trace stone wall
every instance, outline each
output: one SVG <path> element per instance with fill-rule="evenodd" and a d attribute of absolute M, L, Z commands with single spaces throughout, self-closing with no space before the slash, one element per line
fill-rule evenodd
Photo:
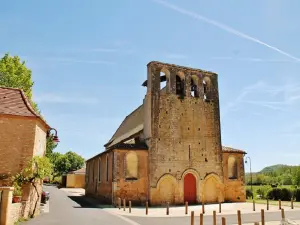
<path fill-rule="evenodd" d="M 113 153 L 111 152 L 106 152 L 102 154 L 91 159 L 87 162 L 86 173 L 87 178 L 86 181 L 86 194 L 98 198 L 102 203 L 106 203 L 111 204 L 112 202 L 112 171 Z"/>
<path fill-rule="evenodd" d="M 11 224 L 13 224 L 17 221 L 22 217 L 22 203 L 12 203 L 10 209 L 10 219 L 9 219 Z"/>
<path fill-rule="evenodd" d="M 36 120 L 35 131 L 35 135 L 34 148 L 33 155 L 36 156 L 43 156 L 45 155 L 46 147 L 46 137 L 47 131 L 45 127 L 44 127 L 40 121 Z"/>
<path fill-rule="evenodd" d="M 67 176 L 66 187 L 69 188 L 85 188 L 85 174 L 68 174 Z"/>
<path fill-rule="evenodd" d="M 27 166 L 27 162 L 32 158 L 34 146 L 35 135 L 36 123 L 36 119 L 25 118 L 21 117 L 7 116 L 0 115 L 0 138 L 1 142 L 0 149 L 0 174 L 9 174 L 13 175 L 18 172 L 20 172 L 23 168 Z M 8 185 L 4 182 L 6 181 L 0 180 L 0 185 Z"/>
<path fill-rule="evenodd" d="M 36 184 L 29 183 L 31 184 L 26 184 L 22 186 L 22 201 L 23 205 L 22 214 L 23 218 L 34 217 L 40 214 L 40 206 L 42 190 L 42 181 L 38 182 L 34 183 Z"/>
<path fill-rule="evenodd" d="M 127 200 L 131 200 L 133 204 L 143 204 L 147 200 L 148 188 L 148 159 L 146 150 L 120 150 L 116 149 L 106 153 L 106 152 L 87 161 L 87 165 L 86 194 L 95 197 L 104 203 L 117 204 L 118 198 L 124 198 Z M 129 153 L 133 153 L 137 155 L 137 163 L 126 157 Z M 107 173 L 106 160 L 108 156 L 108 182 L 106 177 Z M 137 177 L 126 177 L 126 174 L 137 174 Z M 99 164 L 100 162 L 100 180 L 98 175 L 99 169 Z"/>
<path fill-rule="evenodd" d="M 113 188 L 114 200 L 114 204 L 118 204 L 117 203 L 118 198 L 125 199 L 132 202 L 133 205 L 141 204 L 145 204 L 148 198 L 148 150 L 114 150 L 115 167 L 114 172 Z M 136 164 L 134 158 L 126 157 L 126 156 L 135 154 L 137 158 L 137 162 Z M 132 175 L 134 176 L 127 176 Z"/>
<path fill-rule="evenodd" d="M 223 180 L 222 159 L 219 107 L 217 75 L 209 72 L 177 66 L 153 62 L 148 65 L 148 79 L 147 94 L 144 100 L 145 106 L 145 110 L 150 110 L 150 112 L 145 112 L 144 135 L 148 139 L 149 153 L 149 174 L 151 193 L 151 202 L 156 204 L 165 202 L 167 199 L 165 194 L 158 191 L 158 182 L 163 176 L 168 175 L 170 182 L 167 184 L 174 189 L 175 196 L 172 202 L 175 204 L 182 204 L 184 199 L 183 187 L 183 174 L 188 170 L 193 171 L 197 186 L 197 202 L 202 201 L 203 195 L 200 191 L 200 187 L 201 183 L 210 173 L 214 173 L 218 182 Z M 176 76 L 179 76 L 184 84 L 184 94 L 180 96 L 176 94 Z M 166 88 L 164 92 L 160 90 L 160 74 L 161 70 L 165 72 L 167 79 Z M 193 97 L 190 92 L 192 79 L 196 75 L 196 80 L 198 93 L 198 97 Z M 203 84 L 204 79 L 208 85 L 204 92 Z"/>
<path fill-rule="evenodd" d="M 245 177 L 244 170 L 244 164 L 243 155 L 242 153 L 230 152 L 224 152 L 223 155 L 223 164 L 225 191 L 225 201 L 238 202 L 242 202 L 246 201 L 246 195 L 244 181 Z M 236 170 L 237 176 L 230 179 L 229 175 L 231 175 L 235 173 L 230 170 Z M 236 161 L 236 165 L 233 165 L 232 161 L 228 159 L 233 157 Z"/>

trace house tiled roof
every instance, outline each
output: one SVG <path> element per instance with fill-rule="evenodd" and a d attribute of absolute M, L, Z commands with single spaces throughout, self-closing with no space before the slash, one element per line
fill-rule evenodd
<path fill-rule="evenodd" d="M 75 171 L 69 172 L 69 174 L 85 174 L 86 172 L 86 168 L 85 167 L 80 169 L 79 169 Z"/>
<path fill-rule="evenodd" d="M 222 150 L 223 152 L 238 153 L 246 154 L 246 152 L 242 150 L 229 147 L 225 146 L 222 146 Z"/>
<path fill-rule="evenodd" d="M 44 123 L 47 128 L 49 128 L 49 126 L 35 110 L 34 110 L 29 101 L 22 90 L 14 88 L 0 87 L 0 114 L 7 115 L 19 116 L 30 117 L 34 117 L 39 119 Z"/>

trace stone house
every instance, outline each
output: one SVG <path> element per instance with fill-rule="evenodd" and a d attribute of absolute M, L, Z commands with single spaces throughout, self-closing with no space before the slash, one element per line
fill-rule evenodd
<path fill-rule="evenodd" d="M 39 114 L 35 112 L 22 90 L 13 88 L 0 87 L 0 186 L 10 186 L 11 184 L 9 177 L 14 175 L 22 171 L 27 166 L 29 161 L 35 156 L 44 156 L 46 151 L 46 138 L 50 127 L 42 118 Z M 22 203 L 16 203 L 11 205 L 11 202 L 7 201 L 8 203 L 7 207 L 5 211 L 10 213 L 11 216 L 5 216 L 9 222 L 16 221 L 19 217 L 24 217 L 26 218 L 34 213 L 35 215 L 39 214 L 39 204 L 37 204 L 37 208 L 35 209 L 36 202 L 40 202 L 40 200 L 42 189 L 42 181 L 35 184 L 37 191 L 35 189 L 32 184 L 26 184 L 22 186 Z M 4 207 L 2 202 L 1 208 Z M 11 192 L 8 196 L 12 195 Z"/>
<path fill-rule="evenodd" d="M 0 176 L 4 178 L 9 174 L 13 175 L 21 171 L 25 167 L 26 167 L 29 160 L 34 156 L 44 156 L 46 148 L 46 135 L 50 127 L 33 109 L 29 101 L 22 90 L 12 88 L 0 87 L 0 162 Z M 0 180 L 0 186 L 5 185 L 5 179 Z"/>
<path fill-rule="evenodd" d="M 207 71 L 153 61 L 147 65 L 147 79 L 142 85 L 148 88 L 142 104 L 126 117 L 112 137 L 105 146 L 105 151 L 87 160 L 86 183 L 86 194 L 96 197 L 102 201 L 116 205 L 119 198 L 125 198 L 136 204 L 144 204 L 146 200 L 152 205 L 161 205 L 167 202 L 171 204 L 182 204 L 187 200 L 190 204 L 203 202 L 209 203 L 229 201 L 234 202 L 245 201 L 244 170 L 244 151 L 227 147 L 222 147 L 221 140 L 219 100 L 219 96 L 217 74 Z"/>

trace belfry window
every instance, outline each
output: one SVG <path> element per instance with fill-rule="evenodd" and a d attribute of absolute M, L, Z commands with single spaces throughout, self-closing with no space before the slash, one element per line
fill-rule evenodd
<path fill-rule="evenodd" d="M 191 80 L 191 96 L 195 97 L 199 97 L 198 87 L 197 83 L 197 79 L 196 82 L 192 77 Z"/>
<path fill-rule="evenodd" d="M 184 94 L 184 80 L 182 79 L 177 75 L 176 76 L 176 95 L 180 95 L 183 96 Z"/>

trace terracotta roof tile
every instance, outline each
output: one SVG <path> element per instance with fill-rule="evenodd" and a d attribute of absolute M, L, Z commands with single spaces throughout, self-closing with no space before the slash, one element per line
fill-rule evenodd
<path fill-rule="evenodd" d="M 246 152 L 242 150 L 229 147 L 225 146 L 222 146 L 223 153 L 224 152 L 230 152 L 241 153 L 246 154 Z"/>
<path fill-rule="evenodd" d="M 22 90 L 14 88 L 0 87 L 0 114 L 9 115 L 20 116 L 31 117 L 35 117 L 40 119 L 45 125 L 49 127 L 49 126 L 42 118 L 33 108 L 30 103 L 30 102 Z"/>

